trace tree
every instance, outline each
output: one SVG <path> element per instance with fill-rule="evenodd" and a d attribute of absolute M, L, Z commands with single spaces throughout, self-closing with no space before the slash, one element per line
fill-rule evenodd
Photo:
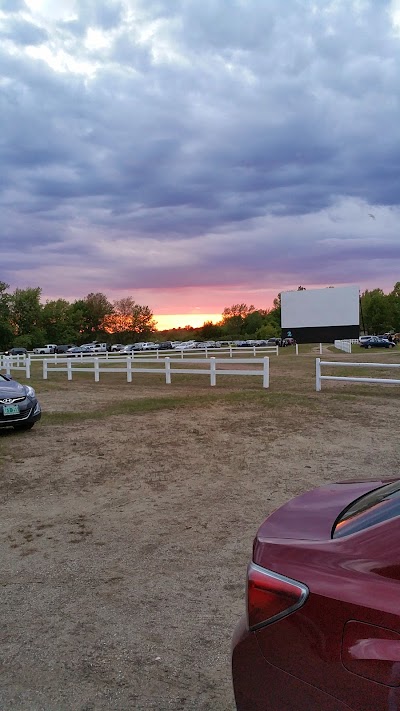
<path fill-rule="evenodd" d="M 40 328 L 41 324 L 41 306 L 40 302 L 41 290 L 40 286 L 35 288 L 16 289 L 12 296 L 11 303 L 11 318 L 17 335 L 30 335 L 32 331 Z"/>
<path fill-rule="evenodd" d="M 151 310 L 148 306 L 142 306 L 138 304 L 135 304 L 132 314 L 132 330 L 136 333 L 140 335 L 150 334 L 154 332 L 157 324 L 154 318 L 153 314 Z"/>
<path fill-rule="evenodd" d="M 134 337 L 149 335 L 155 331 L 156 325 L 153 314 L 150 308 L 136 303 L 133 298 L 128 297 L 114 302 L 112 313 L 107 314 L 101 325 L 102 329 L 108 333 L 123 335 Z"/>
<path fill-rule="evenodd" d="M 78 300 L 74 302 L 72 312 L 75 322 L 79 321 L 79 331 L 84 339 L 89 335 L 92 337 L 104 332 L 103 325 L 105 318 L 113 313 L 113 306 L 110 302 L 105 294 L 100 292 L 88 294 L 84 299 Z"/>
<path fill-rule="evenodd" d="M 208 322 L 204 322 L 203 326 L 198 329 L 198 334 L 200 339 L 206 341 L 216 340 L 220 339 L 223 334 L 223 331 L 220 324 L 215 324 L 211 321 L 206 321 Z"/>
<path fill-rule="evenodd" d="M 273 302 L 273 307 L 268 315 L 268 322 L 280 331 L 281 327 L 281 294 L 279 293 Z"/>
<path fill-rule="evenodd" d="M 7 293 L 10 285 L 0 281 L 0 349 L 3 350 L 7 349 L 11 345 L 13 338 L 13 330 L 11 322 L 11 295 Z"/>
<path fill-rule="evenodd" d="M 243 319 L 251 312 L 255 311 L 255 307 L 252 305 L 248 306 L 242 302 L 241 304 L 235 304 L 230 307 L 225 308 L 222 315 L 223 317 L 223 322 L 233 317 L 240 317 Z"/>
<path fill-rule="evenodd" d="M 243 320 L 243 327 L 242 329 L 245 336 L 248 335 L 249 338 L 255 337 L 257 332 L 265 325 L 266 317 L 265 312 L 258 310 L 250 311 Z"/>
<path fill-rule="evenodd" d="M 13 330 L 15 336 L 13 340 L 15 346 L 22 346 L 30 349 L 45 341 L 46 335 L 42 327 L 41 319 L 42 313 L 42 307 L 40 302 L 41 290 L 40 286 L 35 288 L 16 289 L 11 298 L 11 323 Z"/>
<path fill-rule="evenodd" d="M 226 338 L 230 338 L 233 339 L 241 337 L 245 318 L 256 309 L 253 305 L 248 306 L 247 304 L 241 303 L 239 304 L 235 304 L 230 307 L 226 307 L 223 311 L 222 316 L 222 322 L 223 332 Z"/>
<path fill-rule="evenodd" d="M 58 344 L 75 342 L 79 336 L 79 331 L 76 327 L 74 321 L 74 315 L 72 305 L 64 299 L 56 299 L 58 300 L 47 301 L 42 310 L 42 326 L 46 336 L 46 342 Z"/>
<path fill-rule="evenodd" d="M 384 293 L 382 289 L 375 289 L 370 291 L 366 290 L 361 297 L 361 305 L 366 331 L 371 334 L 378 334 L 392 328 L 392 315 L 390 309 L 390 300 Z"/>
<path fill-rule="evenodd" d="M 388 298 L 389 307 L 391 315 L 392 326 L 395 332 L 400 332 L 400 282 L 397 282 L 392 290 L 389 294 L 387 298 Z"/>

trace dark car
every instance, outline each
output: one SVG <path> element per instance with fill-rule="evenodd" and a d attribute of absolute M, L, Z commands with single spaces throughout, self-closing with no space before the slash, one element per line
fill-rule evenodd
<path fill-rule="evenodd" d="M 62 354 L 67 353 L 68 350 L 75 347 L 74 344 L 64 344 L 62 345 L 57 345 L 55 352 L 58 354 Z"/>
<path fill-rule="evenodd" d="M 14 380 L 11 376 L 0 374 L 0 428 L 7 427 L 12 427 L 17 430 L 24 430 L 31 429 L 35 423 L 41 418 L 41 409 L 34 390 L 31 386 L 23 385 Z"/>
<path fill-rule="evenodd" d="M 14 347 L 5 352 L 5 355 L 23 355 L 28 356 L 28 351 L 26 348 L 20 347 Z"/>
<path fill-rule="evenodd" d="M 364 348 L 371 348 L 376 347 L 383 348 L 388 348 L 395 347 L 395 343 L 386 339 L 387 338 L 383 338 L 376 336 L 372 336 L 372 337 L 362 342 L 360 342 L 360 346 Z"/>
<path fill-rule="evenodd" d="M 160 342 L 158 345 L 159 350 L 172 350 L 172 343 L 170 342 Z"/>
<path fill-rule="evenodd" d="M 261 526 L 253 543 L 253 554 L 247 577 L 247 614 L 236 628 L 232 646 L 232 669 L 237 711 L 398 711 L 400 707 L 400 566 L 398 556 L 400 533 L 400 481 L 378 480 L 340 483 L 329 485 L 297 497 L 269 516 Z"/>

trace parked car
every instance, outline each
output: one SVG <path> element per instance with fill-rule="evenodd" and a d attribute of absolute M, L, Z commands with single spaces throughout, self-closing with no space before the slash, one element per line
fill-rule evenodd
<path fill-rule="evenodd" d="M 172 343 L 167 341 L 165 342 L 160 342 L 158 345 L 160 350 L 171 350 L 172 348 Z"/>
<path fill-rule="evenodd" d="M 36 354 L 43 354 L 41 355 L 48 354 L 53 354 L 57 352 L 57 344 L 46 344 L 45 346 L 41 347 L 37 347 L 33 349 L 33 353 Z"/>
<path fill-rule="evenodd" d="M 389 348 L 395 347 L 395 343 L 386 339 L 377 337 L 378 336 L 373 336 L 368 339 L 363 341 L 359 346 L 366 348 L 380 347 Z"/>
<path fill-rule="evenodd" d="M 113 344 L 111 347 L 111 352 L 118 352 L 122 351 L 125 347 L 124 344 Z"/>
<path fill-rule="evenodd" d="M 68 350 L 75 347 L 74 344 L 65 344 L 61 345 L 57 345 L 56 350 L 55 352 L 58 354 L 63 354 L 67 353 Z"/>
<path fill-rule="evenodd" d="M 18 347 L 14 347 L 10 349 L 6 351 L 5 350 L 5 355 L 22 355 L 29 356 L 28 351 L 26 348 Z"/>
<path fill-rule="evenodd" d="M 145 342 L 142 346 L 141 350 L 145 351 L 152 350 L 157 350 L 159 346 L 159 344 L 158 343 L 150 342 Z"/>
<path fill-rule="evenodd" d="M 247 613 L 235 630 L 232 646 L 232 670 L 237 711 L 379 711 L 400 709 L 400 610 L 399 606 L 400 570 L 397 553 L 400 536 L 400 481 L 387 480 L 342 482 L 322 487 L 297 497 L 270 515 L 261 526 L 253 543 L 253 554 L 247 575 Z"/>
<path fill-rule="evenodd" d="M 178 344 L 172 347 L 176 350 L 190 350 L 195 348 L 195 344 L 196 342 L 192 340 L 192 341 L 178 343 Z"/>
<path fill-rule="evenodd" d="M 95 353 L 92 347 L 86 346 L 81 346 L 77 347 L 69 348 L 65 355 L 68 357 L 72 357 L 89 356 L 94 357 Z"/>
<path fill-rule="evenodd" d="M 9 375 L 0 374 L 0 428 L 8 427 L 12 427 L 16 430 L 30 430 L 41 417 L 41 409 L 34 390 L 31 386 L 21 384 L 16 381 Z"/>
<path fill-rule="evenodd" d="M 372 336 L 368 335 L 364 336 L 360 336 L 358 340 L 359 340 L 359 344 L 362 345 L 364 342 L 369 340 Z"/>
<path fill-rule="evenodd" d="M 103 342 L 104 343 L 97 342 L 93 342 L 91 343 L 85 344 L 82 346 L 90 349 L 95 353 L 104 353 L 108 351 L 109 347 L 107 343 Z"/>

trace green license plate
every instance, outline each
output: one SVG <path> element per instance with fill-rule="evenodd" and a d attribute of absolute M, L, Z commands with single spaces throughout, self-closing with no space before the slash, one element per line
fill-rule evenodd
<path fill-rule="evenodd" d="M 3 413 L 5 416 L 8 415 L 17 415 L 20 413 L 18 405 L 4 405 L 3 408 Z"/>

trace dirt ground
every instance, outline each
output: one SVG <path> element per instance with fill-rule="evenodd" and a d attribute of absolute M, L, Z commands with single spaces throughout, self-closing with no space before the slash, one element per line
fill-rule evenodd
<path fill-rule="evenodd" d="M 244 611 L 244 582 L 254 534 L 266 515 L 293 495 L 326 482 L 381 473 L 396 474 L 399 468 L 398 419 L 399 390 L 392 386 L 324 384 L 322 393 L 314 393 L 315 353 L 297 357 L 289 353 L 271 360 L 271 389 L 263 392 L 259 378 L 224 378 L 212 392 L 201 376 L 178 376 L 170 387 L 150 374 L 127 386 L 122 377 L 107 375 L 96 385 L 87 375 L 68 383 L 62 373 L 45 384 L 37 375 L 34 382 L 45 413 L 41 422 L 29 433 L 0 432 L 1 562 L 0 707 L 2 711 L 234 711 L 230 674 L 230 640 L 234 626 Z M 357 359 L 397 362 L 398 354 L 361 356 Z M 348 356 L 335 354 L 335 359 L 349 360 Z M 116 412 L 115 403 L 126 409 Z"/>

